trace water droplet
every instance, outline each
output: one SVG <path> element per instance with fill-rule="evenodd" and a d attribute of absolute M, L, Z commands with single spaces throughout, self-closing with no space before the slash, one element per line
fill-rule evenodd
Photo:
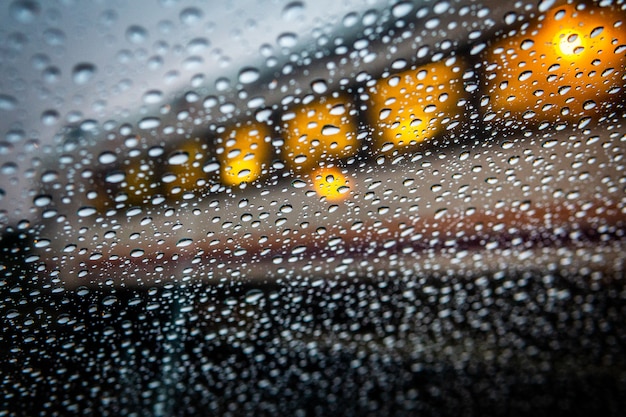
<path fill-rule="evenodd" d="M 0 173 L 4 174 L 5 175 L 12 175 L 18 172 L 18 166 L 16 163 L 12 162 L 5 162 L 0 168 Z"/>
<path fill-rule="evenodd" d="M 291 48 L 295 46 L 296 46 L 298 38 L 296 34 L 292 33 L 283 33 L 278 37 L 277 41 L 278 45 L 284 48 Z"/>
<path fill-rule="evenodd" d="M 79 208 L 77 212 L 77 213 L 79 217 L 87 217 L 95 214 L 97 211 L 94 207 L 86 206 Z"/>
<path fill-rule="evenodd" d="M 341 131 L 339 127 L 332 125 L 328 124 L 330 125 L 327 125 L 323 126 L 322 130 L 322 134 L 326 136 L 334 135 L 339 133 Z"/>
<path fill-rule="evenodd" d="M 401 18 L 409 14 L 413 8 L 413 6 L 410 2 L 406 1 L 402 1 L 395 5 L 392 9 L 392 13 L 395 18 Z"/>
<path fill-rule="evenodd" d="M 583 104 L 583 108 L 586 110 L 590 110 L 596 107 L 596 102 L 592 100 L 588 100 Z"/>
<path fill-rule="evenodd" d="M 61 72 L 59 68 L 54 66 L 50 66 L 45 69 L 42 73 L 43 80 L 48 83 L 55 83 L 59 81 L 61 77 Z"/>
<path fill-rule="evenodd" d="M 96 72 L 96 66 L 90 63 L 80 63 L 73 67 L 72 78 L 75 84 L 82 85 L 88 83 L 92 79 Z"/>
<path fill-rule="evenodd" d="M 41 9 L 38 3 L 34 1 L 26 0 L 19 1 L 15 1 L 11 4 L 10 9 L 10 13 L 13 18 L 17 21 L 24 24 L 32 22 L 39 14 Z"/>
<path fill-rule="evenodd" d="M 210 162 L 203 167 L 203 172 L 207 173 L 214 172 L 218 171 L 220 169 L 220 165 L 216 162 Z"/>
<path fill-rule="evenodd" d="M 534 41 L 531 39 L 525 39 L 525 40 L 521 42 L 520 48 L 523 50 L 527 50 L 531 49 L 534 45 Z"/>
<path fill-rule="evenodd" d="M 264 294 L 261 290 L 257 289 L 252 289 L 246 294 L 245 299 L 246 303 L 253 304 L 255 304 L 263 298 Z"/>
<path fill-rule="evenodd" d="M 149 156 L 154 158 L 160 156 L 164 153 L 164 148 L 161 146 L 153 146 L 148 150 L 148 154 Z"/>
<path fill-rule="evenodd" d="M 149 104 L 153 104 L 161 102 L 163 98 L 163 94 L 162 91 L 158 90 L 150 90 L 145 93 L 144 94 L 143 99 L 144 103 Z"/>
<path fill-rule="evenodd" d="M 51 242 L 50 240 L 46 239 L 39 239 L 35 241 L 35 247 L 40 248 L 42 248 L 50 246 Z"/>
<path fill-rule="evenodd" d="M 547 149 L 556 146 L 558 143 L 559 142 L 555 139 L 548 139 L 542 143 L 542 147 Z"/>
<path fill-rule="evenodd" d="M 541 0 L 538 6 L 538 10 L 542 13 L 544 13 L 548 11 L 554 5 L 555 1 L 556 0 Z"/>
<path fill-rule="evenodd" d="M 425 24 L 425 27 L 428 29 L 434 29 L 438 27 L 440 23 L 440 19 L 438 18 L 432 18 L 428 20 L 427 20 Z"/>
<path fill-rule="evenodd" d="M 532 75 L 533 74 L 532 71 L 528 70 L 529 71 L 524 71 L 519 75 L 518 80 L 522 82 L 528 80 Z"/>
<path fill-rule="evenodd" d="M 108 306 L 115 304 L 118 300 L 117 297 L 113 296 L 107 296 L 103 298 L 102 303 L 103 305 Z"/>
<path fill-rule="evenodd" d="M 299 189 L 302 188 L 306 187 L 307 185 L 305 181 L 299 179 L 295 179 L 297 180 L 292 181 L 291 185 L 295 188 Z"/>
<path fill-rule="evenodd" d="M 444 217 L 447 212 L 447 210 L 446 208 L 442 208 L 438 210 L 437 210 L 434 215 L 434 219 L 437 220 L 442 219 L 440 218 Z"/>
<path fill-rule="evenodd" d="M 17 105 L 17 101 L 13 96 L 2 94 L 0 94 L 0 110 L 11 111 L 9 110 L 14 110 Z"/>
<path fill-rule="evenodd" d="M 40 195 L 36 197 L 35 197 L 33 201 L 34 205 L 38 207 L 43 207 L 51 203 L 53 198 L 49 195 Z"/>
<path fill-rule="evenodd" d="M 601 34 L 604 29 L 604 27 L 602 26 L 598 26 L 591 31 L 590 38 L 593 38 Z"/>
<path fill-rule="evenodd" d="M 125 174 L 123 172 L 118 171 L 114 172 L 108 173 L 104 180 L 109 183 L 113 183 L 113 184 L 122 182 L 125 178 Z"/>
<path fill-rule="evenodd" d="M 257 112 L 256 111 L 255 117 L 258 122 L 265 122 L 269 120 L 271 116 L 272 112 L 271 109 L 262 109 Z"/>
<path fill-rule="evenodd" d="M 322 79 L 317 79 L 319 80 L 315 80 L 311 83 L 311 87 L 314 92 L 318 94 L 322 94 L 326 92 L 328 88 L 326 81 Z"/>
<path fill-rule="evenodd" d="M 100 154 L 98 158 L 99 162 L 103 164 L 109 164 L 114 162 L 118 159 L 117 158 L 116 154 L 110 151 L 105 151 Z"/>
<path fill-rule="evenodd" d="M 145 42 L 148 37 L 148 31 L 141 26 L 137 25 L 132 25 L 127 28 L 126 33 L 126 39 L 130 42 L 134 44 L 139 44 Z"/>
<path fill-rule="evenodd" d="M 161 122 L 162 121 L 158 118 L 154 117 L 149 117 L 142 119 L 138 124 L 139 128 L 144 130 L 153 129 L 159 126 Z"/>
<path fill-rule="evenodd" d="M 58 29 L 51 28 L 44 31 L 44 39 L 47 44 L 51 46 L 60 46 L 64 45 L 66 37 L 64 33 Z"/>
<path fill-rule="evenodd" d="M 504 20 L 507 25 L 511 25 L 515 23 L 517 19 L 517 14 L 514 12 L 509 12 L 504 15 Z"/>
<path fill-rule="evenodd" d="M 203 12 L 199 9 L 195 7 L 189 7 L 181 10 L 179 17 L 182 24 L 189 26 L 194 25 L 201 21 L 203 17 Z"/>
<path fill-rule="evenodd" d="M 47 110 L 42 113 L 41 118 L 42 123 L 47 126 L 51 126 L 55 124 L 59 121 L 60 117 L 59 113 L 55 110 Z"/>
<path fill-rule="evenodd" d="M 168 163 L 171 165 L 181 165 L 186 163 L 189 159 L 189 154 L 186 152 L 174 152 L 168 159 Z"/>
<path fill-rule="evenodd" d="M 241 70 L 239 74 L 239 82 L 243 84 L 250 84 L 256 82 L 259 78 L 260 74 L 258 69 L 253 67 L 246 67 Z"/>
<path fill-rule="evenodd" d="M 210 45 L 210 43 L 208 39 L 204 38 L 193 38 L 187 45 L 187 51 L 190 55 L 199 54 L 205 51 Z"/>
<path fill-rule="evenodd" d="M 193 243 L 193 239 L 189 238 L 181 238 L 176 244 L 177 247 L 185 247 L 190 245 Z"/>
<path fill-rule="evenodd" d="M 230 80 L 227 78 L 223 77 L 216 79 L 215 85 L 216 89 L 221 92 L 223 92 L 229 89 L 230 87 Z"/>
<path fill-rule="evenodd" d="M 450 9 L 450 3 L 447 1 L 440 1 L 433 6 L 433 11 L 437 14 L 442 14 L 446 12 Z"/>
<path fill-rule="evenodd" d="M 283 9 L 281 15 L 284 20 L 289 21 L 295 21 L 304 18 L 305 4 L 299 1 L 295 1 L 287 4 Z"/>
<path fill-rule="evenodd" d="M 140 257 L 144 255 L 144 250 L 140 249 L 135 249 L 131 251 L 130 256 L 133 257 Z"/>

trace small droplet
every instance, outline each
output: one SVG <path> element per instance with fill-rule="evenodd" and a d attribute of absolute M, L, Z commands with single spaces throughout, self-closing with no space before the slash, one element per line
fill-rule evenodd
<path fill-rule="evenodd" d="M 190 7 L 183 9 L 180 13 L 179 17 L 181 22 L 182 23 L 187 26 L 191 26 L 196 24 L 202 20 L 203 16 L 203 11 L 195 7 Z"/>
<path fill-rule="evenodd" d="M 284 33 L 279 36 L 277 40 L 278 45 L 284 48 L 291 48 L 297 45 L 297 35 L 293 33 Z"/>
<path fill-rule="evenodd" d="M 130 42 L 134 44 L 139 44 L 145 42 L 148 37 L 148 31 L 141 26 L 137 25 L 132 25 L 127 28 L 126 33 L 126 39 Z"/>
<path fill-rule="evenodd" d="M 75 83 L 79 85 L 83 85 L 87 83 L 92 79 L 96 72 L 96 66 L 90 63 L 80 63 L 73 67 L 72 78 Z"/>
<path fill-rule="evenodd" d="M 140 257 L 144 255 L 144 250 L 140 249 L 135 249 L 130 252 L 131 257 Z"/>
<path fill-rule="evenodd" d="M 519 75 L 518 80 L 522 82 L 523 82 L 529 79 L 532 75 L 533 74 L 532 71 L 528 70 L 529 71 L 524 71 Z"/>
<path fill-rule="evenodd" d="M 105 181 L 109 183 L 119 183 L 125 180 L 125 174 L 122 172 L 116 171 L 118 172 L 112 172 L 108 174 L 105 178 Z"/>
<path fill-rule="evenodd" d="M 65 33 L 58 29 L 51 28 L 44 31 L 44 39 L 47 44 L 51 46 L 62 46 L 65 42 L 65 37 L 66 39 Z"/>
<path fill-rule="evenodd" d="M 171 165 L 181 165 L 186 163 L 189 159 L 189 154 L 186 152 L 174 152 L 168 159 L 168 163 Z"/>
<path fill-rule="evenodd" d="M 97 211 L 94 207 L 86 206 L 85 207 L 81 207 L 77 212 L 78 216 L 81 217 L 87 217 L 95 214 Z"/>
<path fill-rule="evenodd" d="M 302 181 L 304 180 L 297 179 L 293 181 L 292 181 L 291 185 L 295 188 L 299 189 L 307 186 L 306 182 Z"/>
<path fill-rule="evenodd" d="M 40 195 L 36 197 L 35 197 L 33 201 L 34 205 L 38 207 L 42 207 L 46 206 L 52 202 L 52 197 L 49 195 Z"/>
<path fill-rule="evenodd" d="M 413 6 L 410 2 L 406 1 L 402 1 L 395 5 L 392 9 L 392 13 L 395 18 L 401 18 L 409 14 L 413 8 Z"/>
<path fill-rule="evenodd" d="M 145 93 L 144 94 L 143 99 L 144 103 L 149 104 L 153 104 L 161 102 L 163 98 L 163 94 L 162 91 L 158 90 L 150 90 Z"/>
<path fill-rule="evenodd" d="M 525 39 L 525 40 L 521 42 L 520 48 L 523 50 L 527 50 L 531 49 L 534 45 L 534 41 L 531 39 Z"/>
<path fill-rule="evenodd" d="M 154 117 L 149 117 L 142 119 L 138 124 L 139 128 L 144 130 L 153 129 L 159 126 L 161 122 L 162 121 L 158 118 Z"/>
<path fill-rule="evenodd" d="M 252 289 L 246 294 L 245 299 L 246 303 L 253 304 L 255 304 L 263 298 L 264 294 L 261 290 L 257 289 Z"/>
<path fill-rule="evenodd" d="M 45 82 L 50 83 L 55 83 L 59 81 L 61 77 L 61 72 L 59 68 L 54 66 L 50 66 L 45 69 L 42 73 L 42 77 Z"/>
<path fill-rule="evenodd" d="M 117 297 L 113 296 L 107 296 L 103 299 L 102 303 L 103 305 L 108 306 L 115 304 L 118 300 Z"/>
<path fill-rule="evenodd" d="M 336 126 L 328 124 L 330 125 L 327 125 L 323 126 L 322 130 L 322 134 L 326 136 L 334 135 L 339 133 L 340 132 L 340 128 Z"/>
<path fill-rule="evenodd" d="M 59 113 L 55 110 L 47 110 L 42 113 L 41 118 L 41 122 L 45 125 L 47 126 L 51 126 L 55 124 L 59 121 L 60 117 Z"/>
<path fill-rule="evenodd" d="M 180 239 L 176 244 L 177 247 L 185 247 L 190 245 L 193 243 L 193 239 L 189 238 L 182 238 L 184 239 Z"/>
<path fill-rule="evenodd" d="M 321 79 L 317 79 L 319 80 L 316 80 L 311 83 L 311 87 L 314 92 L 318 94 L 322 94 L 326 92 L 328 88 L 327 84 L 326 84 L 325 80 Z"/>
<path fill-rule="evenodd" d="M 11 111 L 9 110 L 14 110 L 17 105 L 17 100 L 13 96 L 2 94 L 0 94 L 0 110 Z"/>

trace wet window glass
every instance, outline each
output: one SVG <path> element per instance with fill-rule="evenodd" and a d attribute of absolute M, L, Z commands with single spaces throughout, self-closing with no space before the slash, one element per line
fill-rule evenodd
<path fill-rule="evenodd" d="M 626 404 L 626 91 L 626 6 L 623 1 L 266 1 L 236 0 L 215 4 L 179 0 L 103 2 L 12 0 L 0 4 L 0 352 L 0 416 L 128 415 L 133 416 L 354 415 L 621 415 Z"/>

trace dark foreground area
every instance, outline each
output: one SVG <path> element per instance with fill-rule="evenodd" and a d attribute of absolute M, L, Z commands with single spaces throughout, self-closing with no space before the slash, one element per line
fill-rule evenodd
<path fill-rule="evenodd" d="M 212 283 L 189 279 L 148 288 L 81 287 L 70 291 L 40 284 L 36 273 L 19 266 L 19 249 L 4 254 L 6 276 L 3 281 L 0 348 L 2 352 L 0 416 L 72 415 L 129 416 L 263 415 L 376 416 L 606 415 L 622 415 L 626 402 L 626 284 L 623 272 L 584 269 L 574 273 L 565 267 L 539 266 L 535 270 L 486 274 L 420 274 L 387 272 L 366 279 L 335 280 L 300 277 L 261 285 L 226 280 Z"/>

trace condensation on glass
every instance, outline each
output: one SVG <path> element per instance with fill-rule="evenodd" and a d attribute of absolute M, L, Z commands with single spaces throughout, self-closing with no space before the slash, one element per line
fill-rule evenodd
<path fill-rule="evenodd" d="M 292 1 L 262 5 L 234 2 L 217 7 L 173 1 L 131 5 L 54 5 L 20 0 L 7 3 L 0 87 L 3 227 L 2 346 L 8 354 L 2 415 L 83 413 L 137 415 L 409 415 L 560 413 L 619 413 L 626 397 L 625 266 L 626 195 L 624 114 L 626 67 L 626 12 L 623 2 L 373 2 L 347 5 Z"/>

